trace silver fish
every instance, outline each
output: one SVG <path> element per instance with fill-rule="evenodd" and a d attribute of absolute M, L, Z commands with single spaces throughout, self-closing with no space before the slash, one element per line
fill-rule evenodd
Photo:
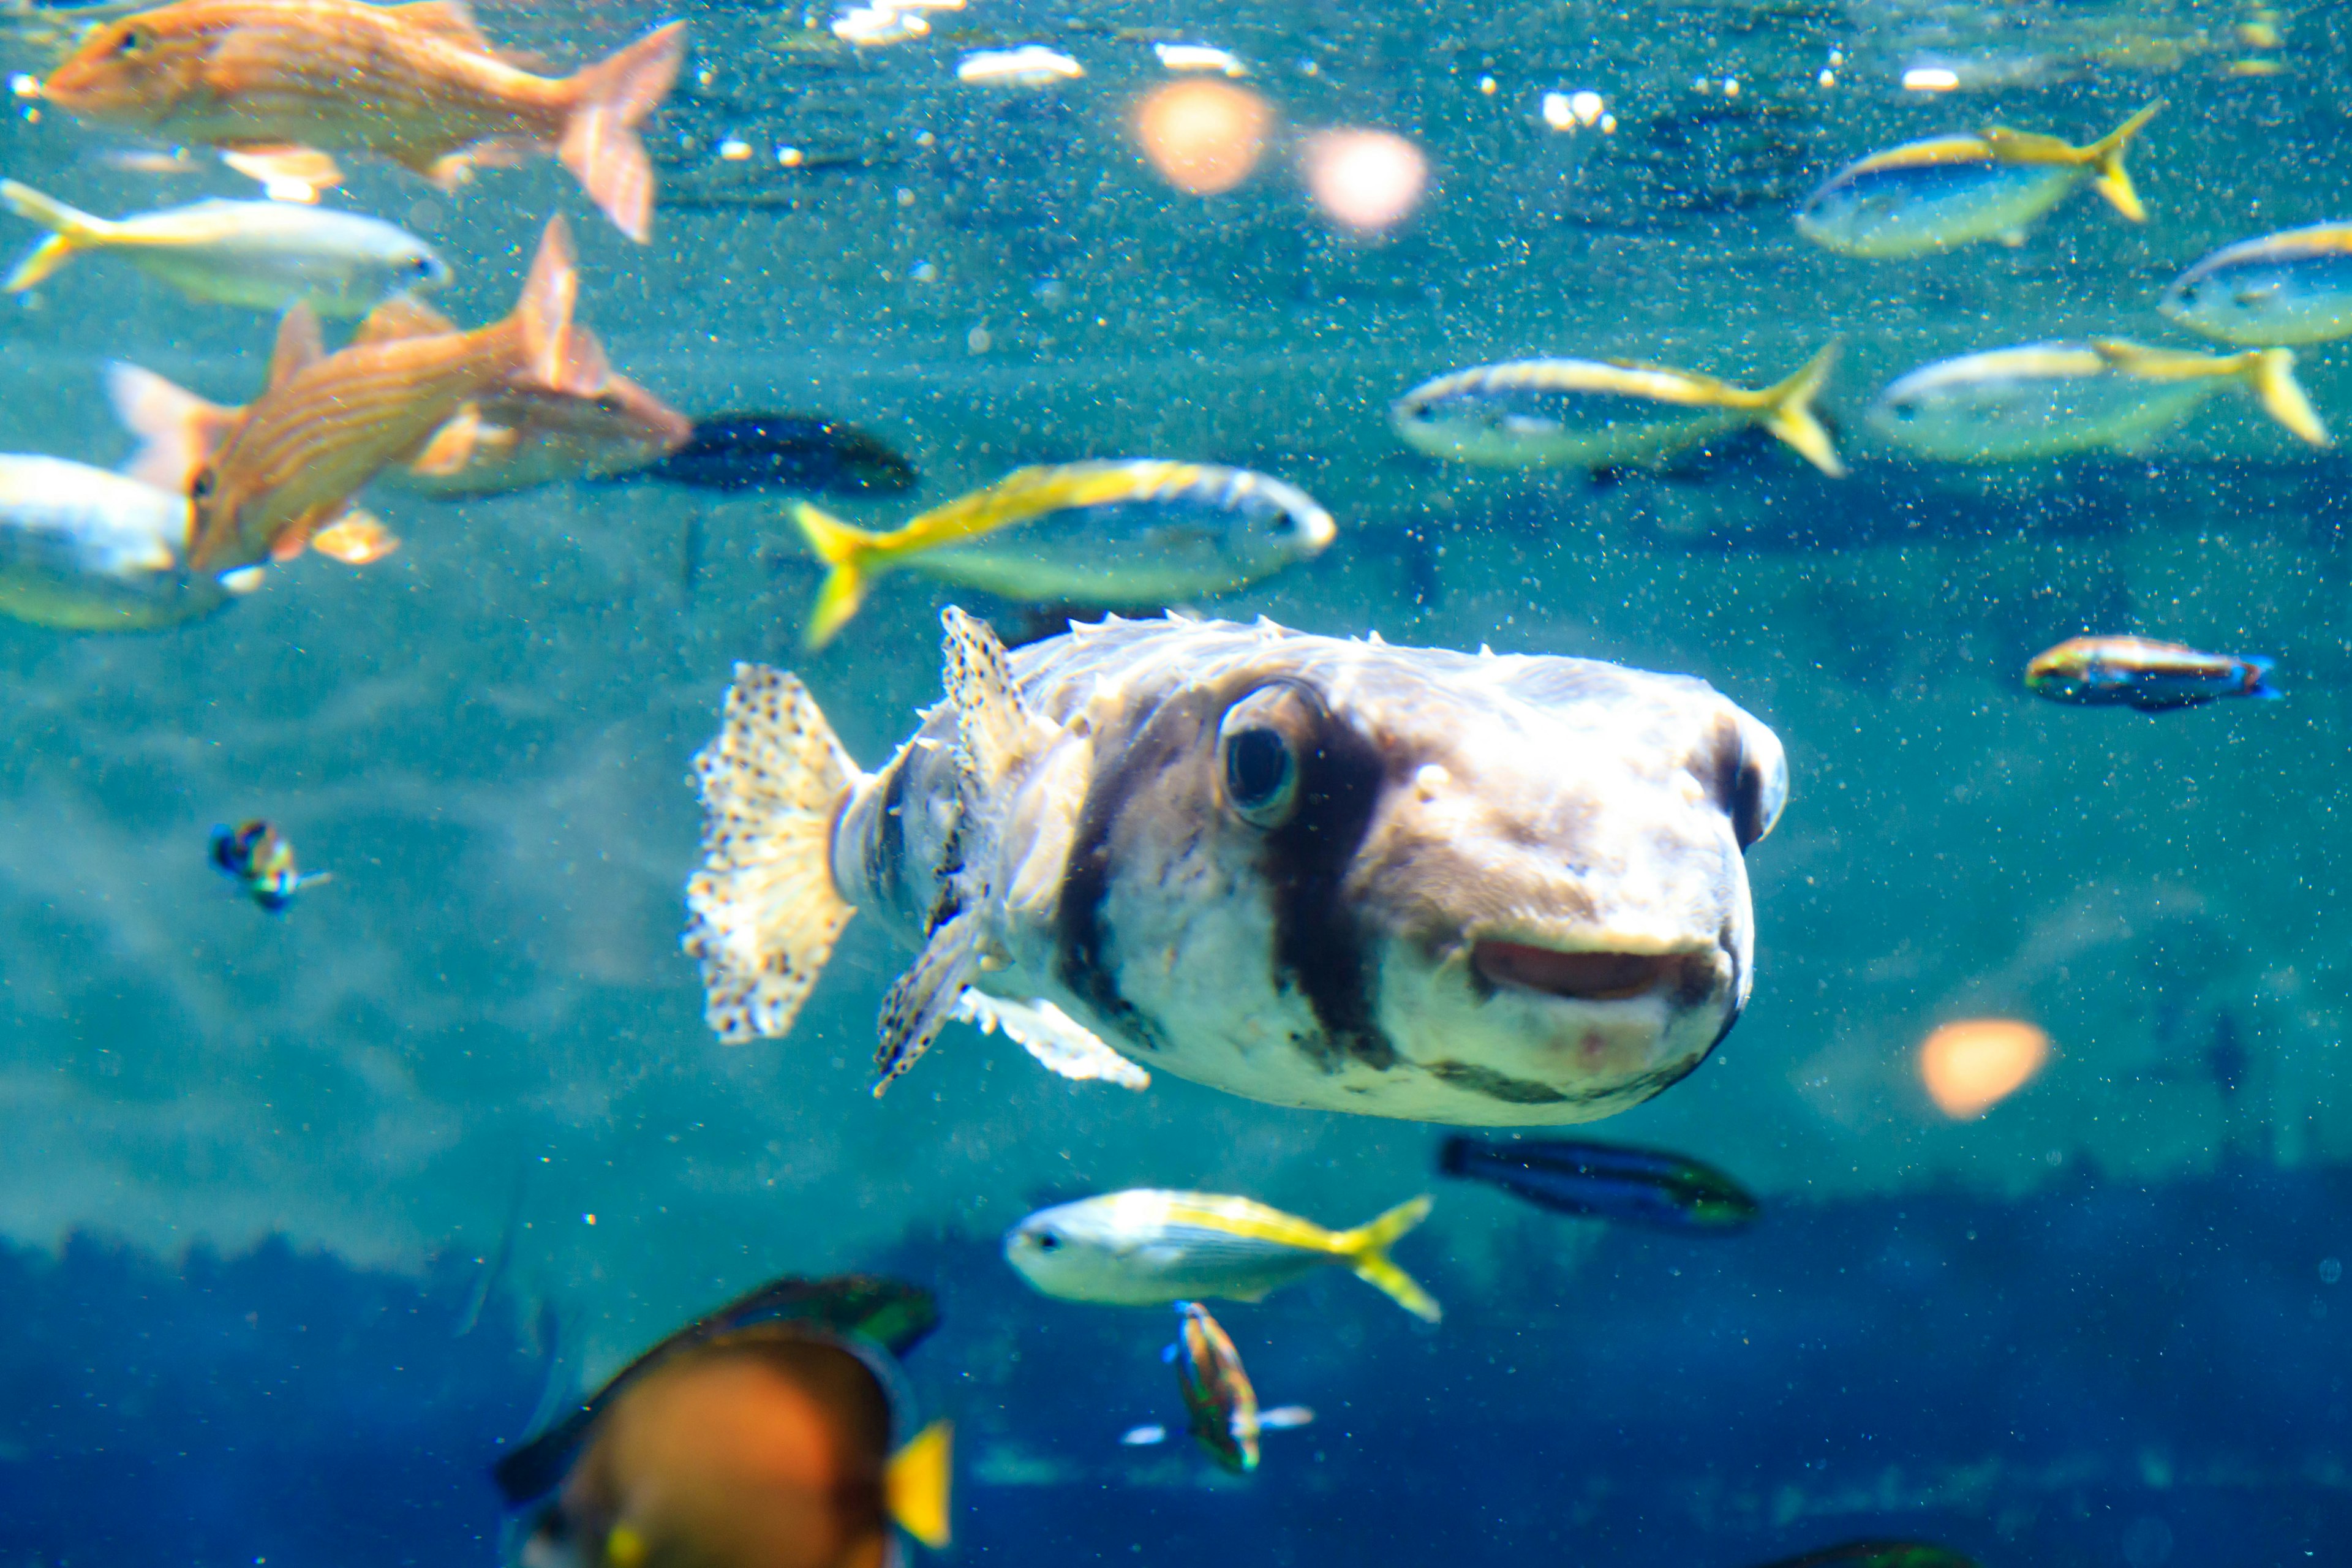
<path fill-rule="evenodd" d="M 211 200 L 113 221 L 85 213 L 13 181 L 0 181 L 0 199 L 11 211 L 53 230 L 2 285 L 9 293 L 32 289 L 81 252 L 116 255 L 194 300 L 277 312 L 301 300 L 331 316 L 362 316 L 394 291 L 437 289 L 450 280 L 450 268 L 430 245 L 389 223 L 373 217 L 287 203 Z"/>
<path fill-rule="evenodd" d="M 2169 319 L 2210 337 L 2244 346 L 2300 345 L 2352 336 L 2352 223 L 2330 222 L 2240 242 L 2209 254 L 2178 278 L 2161 298 L 2158 309 Z"/>
<path fill-rule="evenodd" d="M 1017 1040 L 1024 1010 L 1047 1002 L 1113 1052 L 1235 1094 L 1279 1104 L 1467 1125 L 1591 1121 L 1645 1100 L 1695 1068 L 1735 1020 L 1750 986 L 1753 917 L 1742 852 L 1771 828 L 1787 796 L 1784 752 L 1770 730 L 1701 682 L 1572 658 L 1461 654 L 1177 617 L 1085 626 L 1008 655 L 985 625 L 949 609 L 944 700 L 877 773 L 859 771 L 797 677 L 738 664 L 721 732 L 696 759 L 705 813 L 703 865 L 688 882 L 687 950 L 701 961 L 709 1026 L 729 1042 L 787 1033 L 849 918 L 864 906 L 918 957 L 882 1005 L 877 1090 L 912 1064 L 974 988 Z"/>
<path fill-rule="evenodd" d="M 109 471 L 58 458 L 35 455 L 0 455 L 0 613 L 34 624 L 67 630 L 108 631 L 149 629 L 184 622 L 216 610 L 258 582 L 258 573 L 232 574 L 226 581 L 184 570 L 191 520 L 187 500 Z"/>

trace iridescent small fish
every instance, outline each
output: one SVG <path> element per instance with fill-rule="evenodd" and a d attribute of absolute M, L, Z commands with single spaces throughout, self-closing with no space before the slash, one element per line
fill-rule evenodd
<path fill-rule="evenodd" d="M 2280 700 L 2285 694 L 2266 682 L 2276 661 L 2271 658 L 2213 654 L 2170 643 L 2128 636 L 2077 637 L 2037 654 L 2026 668 L 2025 684 L 2030 692 L 2051 700 L 2083 706 L 2126 706 L 2149 712 L 2200 706 L 2226 697 Z"/>
<path fill-rule="evenodd" d="M 1991 127 L 1977 135 L 1953 135 L 1911 142 L 1868 157 L 1840 171 L 1808 197 L 1795 219 L 1801 234 L 1820 246 L 1843 255 L 1874 258 L 1912 258 L 1991 238 L 2021 245 L 2026 228 L 2086 181 L 2132 223 L 2145 222 L 2146 213 L 2125 170 L 2124 155 L 2131 141 L 2163 105 L 2154 102 L 2095 143 L 2079 148 L 2053 136 Z"/>
<path fill-rule="evenodd" d="M 113 221 L 85 213 L 12 181 L 0 182 L 0 199 L 12 212 L 54 230 L 0 287 L 16 293 L 33 288 L 80 253 L 116 255 L 194 300 L 278 311 L 299 300 L 330 316 L 362 315 L 396 291 L 438 289 L 449 280 L 451 269 L 433 247 L 391 224 L 368 216 L 276 202 L 208 201 Z"/>
<path fill-rule="evenodd" d="M 2223 356 L 2149 348 L 2123 341 L 2100 339 L 2084 342 L 2042 342 L 1939 361 L 1902 376 L 1883 390 L 1864 416 L 1874 430 L 1926 457 L 1958 462 L 1996 462 L 2042 459 L 2103 448 L 2137 450 L 2225 387 L 2248 390 L 2277 422 L 2312 447 L 2327 447 L 2331 437 L 2294 375 L 2293 351 L 2276 347 Z"/>
<path fill-rule="evenodd" d="M 2158 309 L 2168 318 L 2207 336 L 2240 345 L 2259 346 L 2316 343 L 2352 335 L 2352 223 L 2330 222 L 2236 243 L 2211 253 L 2189 268 L 2166 289 Z"/>
<path fill-rule="evenodd" d="M 771 1310 L 765 1289 L 685 1328 L 640 1356 L 568 1418 L 499 1463 L 493 1472 L 510 1503 L 538 1505 L 519 1560 L 529 1568 L 872 1568 L 898 1558 L 894 1526 L 934 1549 L 949 1544 L 951 1431 L 944 1420 L 907 1436 L 911 1396 L 890 1346 L 783 1301 Z"/>
<path fill-rule="evenodd" d="M 478 425 L 454 420 L 465 405 L 512 385 L 536 386 L 568 395 L 593 396 L 604 389 L 610 374 L 596 339 L 570 320 L 577 286 L 568 236 L 560 218 L 550 222 L 513 314 L 479 331 L 415 334 L 407 319 L 425 308 L 398 297 L 377 309 L 352 345 L 330 356 L 323 353 L 315 317 L 301 304 L 288 314 L 273 354 L 268 386 L 242 414 L 189 484 L 196 519 L 192 563 L 215 571 L 299 553 L 314 532 L 332 522 L 359 490 L 383 469 L 404 461 L 455 470 L 467 458 Z"/>
<path fill-rule="evenodd" d="M 1979 1568 L 1976 1561 L 1957 1552 L 1931 1543 L 1898 1541 L 1874 1540 L 1843 1543 L 1765 1565 L 1765 1568 Z"/>
<path fill-rule="evenodd" d="M 635 129 L 669 92 L 682 60 L 684 24 L 674 22 L 567 79 L 549 79 L 515 68 L 491 47 L 463 5 L 442 0 L 380 6 L 350 0 L 181 0 L 94 29 L 42 85 L 42 99 L 86 119 L 184 141 L 243 150 L 296 147 L 380 154 L 447 185 L 477 165 L 551 149 L 618 227 L 641 243 L 648 233 L 654 186 L 652 165 Z"/>
<path fill-rule="evenodd" d="M 1767 389 L 1750 390 L 1709 376 L 1626 362 L 1535 359 L 1474 367 L 1435 378 L 1408 392 L 1391 406 L 1391 425 L 1407 444 L 1432 456 L 1490 467 L 1570 466 L 1591 469 L 1664 464 L 1733 432 L 1759 425 L 1832 478 L 1844 473 L 1828 433 L 1811 408 L 1837 357 L 1838 344 L 1831 343 L 1791 376 Z"/>
<path fill-rule="evenodd" d="M 1476 1180 L 1501 1188 L 1540 1207 L 1574 1215 L 1638 1222 L 1674 1230 L 1722 1233 L 1744 1228 L 1761 1212 L 1756 1199 L 1730 1177 L 1702 1163 L 1665 1152 L 1592 1142 L 1545 1140 L 1496 1143 L 1457 1134 L 1444 1140 L 1438 1167 L 1445 1174 Z"/>
<path fill-rule="evenodd" d="M 1415 1198 L 1352 1230 L 1336 1232 L 1246 1198 L 1216 1194 L 1134 1188 L 1039 1211 L 1006 1233 L 1006 1260 L 1034 1289 L 1059 1299 L 1126 1305 L 1166 1304 L 1204 1296 L 1252 1301 L 1324 1266 L 1343 1266 L 1426 1321 L 1442 1316 L 1438 1303 L 1388 1257 L 1388 1247 L 1424 1219 L 1432 1205 L 1428 1196 Z"/>
<path fill-rule="evenodd" d="M 1230 1336 L 1200 1302 L 1185 1300 L 1173 1303 L 1180 1319 L 1179 1339 L 1166 1352 L 1166 1359 L 1175 1367 L 1192 1436 L 1199 1446 L 1224 1468 L 1238 1475 L 1253 1472 L 1260 1465 L 1260 1413 L 1255 1392 Z"/>
<path fill-rule="evenodd" d="M 248 896 L 261 908 L 272 913 L 282 911 L 303 888 L 329 879 L 330 872 L 302 873 L 297 868 L 293 848 L 270 823 L 255 818 L 235 826 L 215 826 L 210 834 L 210 857 L 215 868 L 242 883 Z"/>
<path fill-rule="evenodd" d="M 911 462 L 877 437 L 851 425 L 818 415 L 732 413 L 694 421 L 690 439 L 650 468 L 646 477 L 685 487 L 727 492 L 775 489 L 803 493 L 861 494 L 902 492 L 914 487 L 918 476 Z"/>
<path fill-rule="evenodd" d="M 177 624 L 214 612 L 258 583 L 258 569 L 218 578 L 185 569 L 191 512 L 184 497 L 102 469 L 44 455 L 0 455 L 0 612 L 27 623 L 76 631 L 139 631 Z"/>
<path fill-rule="evenodd" d="M 1292 485 L 1251 470 L 1144 458 L 1027 468 L 933 510 L 885 534 L 856 529 L 803 502 L 793 512 L 812 550 L 829 569 L 803 636 L 811 649 L 827 643 L 856 611 L 877 574 L 899 565 L 1012 600 L 1116 608 L 1177 604 L 1194 596 L 1228 592 L 1319 553 L 1337 535 L 1330 513 Z"/>

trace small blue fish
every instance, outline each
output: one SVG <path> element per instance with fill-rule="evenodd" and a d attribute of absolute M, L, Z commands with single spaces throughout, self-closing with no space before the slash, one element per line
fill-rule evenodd
<path fill-rule="evenodd" d="M 2089 637 L 2071 639 L 2038 654 L 2029 664 L 2024 681 L 2030 692 L 2051 700 L 2087 706 L 2128 706 L 2147 713 L 2203 705 L 2229 696 L 2277 700 L 2285 695 L 2266 681 L 2276 661 L 2271 658 L 2206 653 L 2181 645 L 2133 637 Z"/>
<path fill-rule="evenodd" d="M 210 837 L 210 856 L 216 868 L 244 883 L 247 894 L 263 909 L 273 913 L 282 911 L 302 888 L 328 879 L 329 872 L 304 874 L 298 870 L 290 844 L 268 823 L 255 818 L 232 828 L 225 825 L 215 826 Z"/>
<path fill-rule="evenodd" d="M 1756 1199 L 1727 1175 L 1697 1161 L 1665 1152 L 1575 1141 L 1488 1142 L 1459 1135 L 1447 1138 L 1439 1157 L 1442 1173 L 1496 1185 L 1538 1206 L 1575 1215 L 1630 1221 L 1685 1232 L 1727 1232 L 1746 1227 L 1761 1212 Z"/>

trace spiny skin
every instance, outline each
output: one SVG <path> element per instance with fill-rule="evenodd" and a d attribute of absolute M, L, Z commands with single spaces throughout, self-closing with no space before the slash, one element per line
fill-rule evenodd
<path fill-rule="evenodd" d="M 981 913 L 988 960 L 972 984 L 993 996 L 1048 999 L 1137 1062 L 1271 1103 L 1478 1125 L 1591 1121 L 1639 1103 L 1692 1070 L 1729 1026 L 1748 990 L 1752 920 L 1741 850 L 1768 829 L 1786 795 L 1785 762 L 1771 731 L 1698 681 L 1562 658 L 1479 657 L 1173 618 L 1084 627 L 1014 652 L 1011 670 L 1024 702 L 1055 731 L 967 813 L 960 805 L 958 716 L 944 703 L 880 773 L 857 779 L 833 820 L 832 878 L 846 903 L 871 911 L 912 950 L 957 904 Z M 1275 730 L 1297 765 L 1294 807 L 1279 821 L 1246 821 L 1228 798 L 1223 731 Z"/>

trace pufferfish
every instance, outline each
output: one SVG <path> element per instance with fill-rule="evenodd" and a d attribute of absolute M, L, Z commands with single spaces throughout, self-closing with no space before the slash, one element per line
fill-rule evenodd
<path fill-rule="evenodd" d="M 1122 1059 L 1267 1103 L 1433 1121 L 1501 1125 L 1589 1121 L 1639 1104 L 1692 1071 L 1733 1024 L 1749 991 L 1754 921 L 1743 853 L 1774 826 L 1789 788 L 1783 749 L 1771 730 L 1700 681 L 1575 658 L 1462 654 L 1178 617 L 1085 625 L 1009 655 L 984 624 L 947 610 L 945 700 L 878 773 L 858 770 L 798 678 L 761 665 L 738 664 L 721 732 L 695 761 L 706 815 L 701 868 L 688 882 L 687 950 L 701 962 L 709 1026 L 730 1043 L 787 1033 L 852 913 L 866 907 L 916 958 L 881 1007 L 877 1094 L 957 1016 L 984 1020 L 1085 1077 Z"/>

